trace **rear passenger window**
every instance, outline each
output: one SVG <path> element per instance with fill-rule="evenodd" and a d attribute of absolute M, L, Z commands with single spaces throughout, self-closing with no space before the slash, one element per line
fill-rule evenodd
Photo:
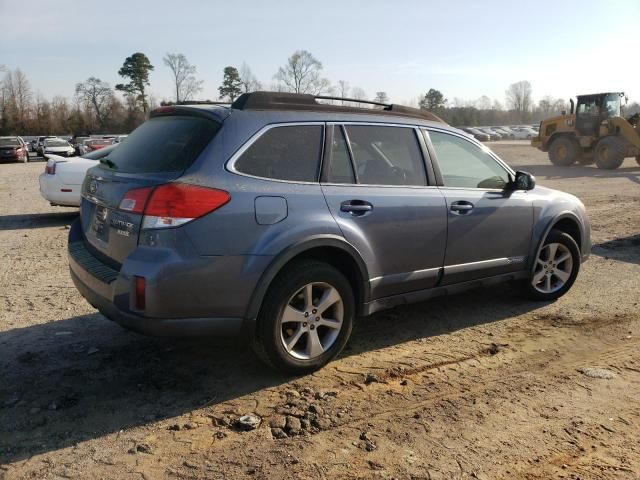
<path fill-rule="evenodd" d="M 259 177 L 283 180 L 313 182 L 317 181 L 320 161 L 323 132 L 323 125 L 301 125 L 299 126 L 284 126 L 271 128 L 263 134 L 245 151 L 235 163 L 235 169 L 242 173 Z"/>
<path fill-rule="evenodd" d="M 379 126 L 369 126 L 347 125 L 346 129 L 354 159 L 358 183 L 375 185 L 422 186 L 426 185 L 426 175 L 422 156 L 416 135 L 413 128 Z"/>
<path fill-rule="evenodd" d="M 331 147 L 331 153 L 329 169 L 327 176 L 328 183 L 355 183 L 355 179 L 346 141 L 341 128 L 337 126 L 334 128 L 333 141 Z"/>

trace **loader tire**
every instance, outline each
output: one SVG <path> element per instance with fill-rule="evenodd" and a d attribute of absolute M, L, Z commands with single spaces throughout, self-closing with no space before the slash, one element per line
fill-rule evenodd
<path fill-rule="evenodd" d="M 564 136 L 552 140 L 548 153 L 551 163 L 557 166 L 571 166 L 576 160 L 578 156 L 578 146 L 574 139 Z"/>
<path fill-rule="evenodd" d="M 606 169 L 610 170 L 617 169 L 624 162 L 625 149 L 625 145 L 624 141 L 617 137 L 613 136 L 608 136 L 600 139 L 596 145 L 594 152 L 597 167 L 601 169 Z"/>

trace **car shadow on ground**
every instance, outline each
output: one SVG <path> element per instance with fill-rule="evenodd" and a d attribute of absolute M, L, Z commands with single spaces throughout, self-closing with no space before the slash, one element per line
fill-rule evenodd
<path fill-rule="evenodd" d="M 96 313 L 0 332 L 0 463 L 17 461 L 125 429 L 179 416 L 207 405 L 215 405 L 293 380 L 265 367 L 241 340 L 152 338 L 125 331 Z M 506 286 L 435 299 L 424 303 L 400 307 L 357 320 L 351 340 L 341 357 L 349 357 L 418 339 L 431 337 L 478 325 L 495 322 L 540 308 L 543 304 L 524 301 L 512 287 Z M 330 367 L 316 375 L 331 375 Z M 368 368 L 364 359 L 361 368 Z"/>
<path fill-rule="evenodd" d="M 6 215 L 0 216 L 0 231 L 15 230 L 50 227 L 70 225 L 79 215 L 79 210 L 71 211 L 49 213 L 34 213 L 26 214 Z"/>
<path fill-rule="evenodd" d="M 640 234 L 636 234 L 625 237 L 618 238 L 605 242 L 593 245 L 592 250 L 593 254 L 596 255 L 607 258 L 611 258 L 619 261 L 640 264 L 640 257 L 637 255 L 640 250 Z"/>
<path fill-rule="evenodd" d="M 560 167 L 552 165 L 542 165 L 537 164 L 533 165 L 518 165 L 517 169 L 531 173 L 535 176 L 548 179 L 587 178 L 626 178 L 635 183 L 640 184 L 640 166 L 622 167 L 615 170 L 606 170 L 600 169 L 594 166 L 587 166 L 575 165 L 568 167 Z"/>

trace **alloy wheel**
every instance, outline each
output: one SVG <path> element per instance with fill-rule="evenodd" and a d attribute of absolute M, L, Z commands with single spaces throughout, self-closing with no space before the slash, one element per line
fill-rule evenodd
<path fill-rule="evenodd" d="M 334 344 L 340 333 L 344 318 L 344 303 L 337 289 L 328 283 L 322 282 L 314 282 L 305 285 L 292 295 L 280 315 L 279 323 L 280 339 L 287 353 L 297 359 L 306 360 L 315 359 L 327 351 Z"/>
<path fill-rule="evenodd" d="M 567 282 L 571 276 L 573 265 L 573 258 L 568 247 L 560 243 L 549 243 L 542 248 L 537 258 L 533 277 L 531 282 L 534 288 L 538 291 L 545 294 L 553 293 L 561 289 Z"/>

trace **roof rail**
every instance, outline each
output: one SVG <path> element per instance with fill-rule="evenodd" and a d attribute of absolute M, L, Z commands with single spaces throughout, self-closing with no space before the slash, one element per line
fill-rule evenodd
<path fill-rule="evenodd" d="M 445 123 L 442 119 L 428 111 L 396 104 L 392 104 L 373 101 L 329 96 L 280 92 L 259 91 L 243 94 L 231 104 L 231 108 L 239 110 L 302 110 L 368 114 L 385 114 L 407 116 Z M 319 103 L 317 100 L 331 100 L 362 104 L 369 104 L 383 108 L 362 108 L 350 106 Z"/>
<path fill-rule="evenodd" d="M 232 102 L 226 101 L 197 100 L 187 100 L 185 101 L 176 102 L 174 101 L 165 101 L 161 102 L 160 106 L 177 106 L 198 105 L 225 105 L 230 106 Z"/>

